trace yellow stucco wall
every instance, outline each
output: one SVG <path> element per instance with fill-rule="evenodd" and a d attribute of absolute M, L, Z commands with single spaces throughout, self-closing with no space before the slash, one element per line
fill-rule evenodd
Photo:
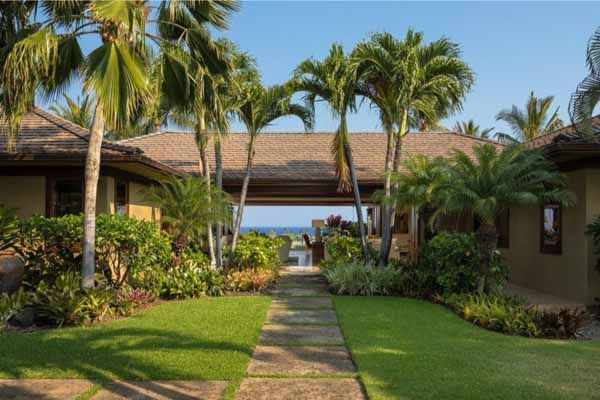
<path fill-rule="evenodd" d="M 0 176 L 0 204 L 12 208 L 18 208 L 18 215 L 22 218 L 26 218 L 36 214 L 41 215 L 45 215 L 45 203 L 46 181 L 44 176 Z"/>
<path fill-rule="evenodd" d="M 135 218 L 150 221 L 160 221 L 160 209 L 154 206 L 145 199 L 145 191 L 147 186 L 136 182 L 129 182 L 129 216 Z"/>
<path fill-rule="evenodd" d="M 562 209 L 562 254 L 545 254 L 540 251 L 541 212 L 539 207 L 535 207 L 511 209 L 510 218 L 510 248 L 500 250 L 506 258 L 511 268 L 511 280 L 518 284 L 568 299 L 589 303 L 593 302 L 593 296 L 588 287 L 590 264 L 589 258 L 590 250 L 590 243 L 585 234 L 586 223 L 589 219 L 590 202 L 595 203 L 595 207 L 600 210 L 600 195 L 593 199 L 589 184 L 592 171 L 587 169 L 566 173 L 569 187 L 577 196 L 577 206 Z"/>

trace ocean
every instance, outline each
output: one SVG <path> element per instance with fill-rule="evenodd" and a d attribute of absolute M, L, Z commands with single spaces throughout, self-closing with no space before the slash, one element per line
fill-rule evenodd
<path fill-rule="evenodd" d="M 310 227 L 301 227 L 297 226 L 281 227 L 274 226 L 260 227 L 251 227 L 247 226 L 245 227 L 241 227 L 241 233 L 247 233 L 252 231 L 256 231 L 260 233 L 267 234 L 273 234 L 280 235 L 288 233 L 299 234 L 307 233 L 311 236 L 315 234 L 314 228 Z"/>

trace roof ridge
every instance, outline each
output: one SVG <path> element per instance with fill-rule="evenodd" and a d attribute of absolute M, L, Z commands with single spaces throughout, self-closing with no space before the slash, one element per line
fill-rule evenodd
<path fill-rule="evenodd" d="M 185 133 L 183 132 L 182 132 L 161 131 L 151 133 L 147 134 L 124 139 L 118 141 L 118 143 L 123 143 L 133 141 L 150 137 L 152 137 L 167 133 Z M 193 132 L 184 132 L 186 133 L 191 133 Z"/>
<path fill-rule="evenodd" d="M 572 123 L 570 125 L 564 126 L 538 136 L 532 138 L 524 142 L 523 144 L 528 144 L 550 135 L 557 135 L 569 129 L 574 129 L 576 124 Z M 591 117 L 589 121 L 593 121 L 595 119 L 600 119 L 600 114 L 598 114 Z"/>

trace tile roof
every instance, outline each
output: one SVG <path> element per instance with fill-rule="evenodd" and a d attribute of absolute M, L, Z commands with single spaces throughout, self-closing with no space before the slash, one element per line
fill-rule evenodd
<path fill-rule="evenodd" d="M 543 135 L 534 138 L 526 142 L 525 141 L 525 145 L 531 148 L 540 148 L 553 143 L 558 140 L 569 135 L 576 133 L 575 126 L 570 124 L 569 126 L 563 127 Z M 592 117 L 592 128 L 594 134 L 600 134 L 600 115 L 595 115 L 597 116 Z"/>
<path fill-rule="evenodd" d="M 300 181 L 335 181 L 335 170 L 330 151 L 332 133 L 281 133 L 261 133 L 257 139 L 252 178 L 252 182 L 263 181 L 289 180 Z M 187 173 L 197 174 L 201 171 L 199 155 L 193 134 L 188 132 L 162 132 L 125 140 L 118 143 L 139 147 L 151 158 Z M 500 143 L 452 132 L 429 132 L 427 133 L 411 133 L 406 136 L 403 143 L 403 158 L 413 154 L 425 154 L 429 156 L 447 156 L 455 149 L 460 149 L 471 155 L 474 144 L 491 143 L 502 147 Z M 379 181 L 384 173 L 384 168 L 387 138 L 384 133 L 369 132 L 350 133 L 350 140 L 359 181 Z M 233 133 L 224 138 L 222 149 L 225 181 L 240 181 L 245 171 L 249 135 L 241 133 Z M 213 174 L 215 167 L 213 145 L 208 146 L 210 163 Z"/>
<path fill-rule="evenodd" d="M 76 157 L 86 157 L 88 145 L 88 130 L 60 117 L 45 111 L 35 106 L 31 111 L 23 116 L 16 143 L 17 153 L 21 157 L 25 155 L 36 156 L 34 155 Z M 131 147 L 105 141 L 102 146 L 102 156 L 106 157 L 141 154 L 141 150 Z M 11 156 L 6 152 L 7 132 L 6 124 L 0 124 L 0 155 Z"/>

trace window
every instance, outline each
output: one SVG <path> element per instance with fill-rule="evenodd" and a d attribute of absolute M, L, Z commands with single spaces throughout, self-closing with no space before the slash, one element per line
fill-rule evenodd
<path fill-rule="evenodd" d="M 122 180 L 116 179 L 115 182 L 115 213 L 118 215 L 128 215 L 128 183 Z"/>
<path fill-rule="evenodd" d="M 70 214 L 80 214 L 83 210 L 83 183 L 81 179 L 77 179 L 49 178 L 50 186 L 50 199 L 48 212 L 50 216 L 58 217 Z"/>
<path fill-rule="evenodd" d="M 541 253 L 558 254 L 562 254 L 562 211 L 560 205 L 547 205 L 542 208 L 541 223 Z"/>

